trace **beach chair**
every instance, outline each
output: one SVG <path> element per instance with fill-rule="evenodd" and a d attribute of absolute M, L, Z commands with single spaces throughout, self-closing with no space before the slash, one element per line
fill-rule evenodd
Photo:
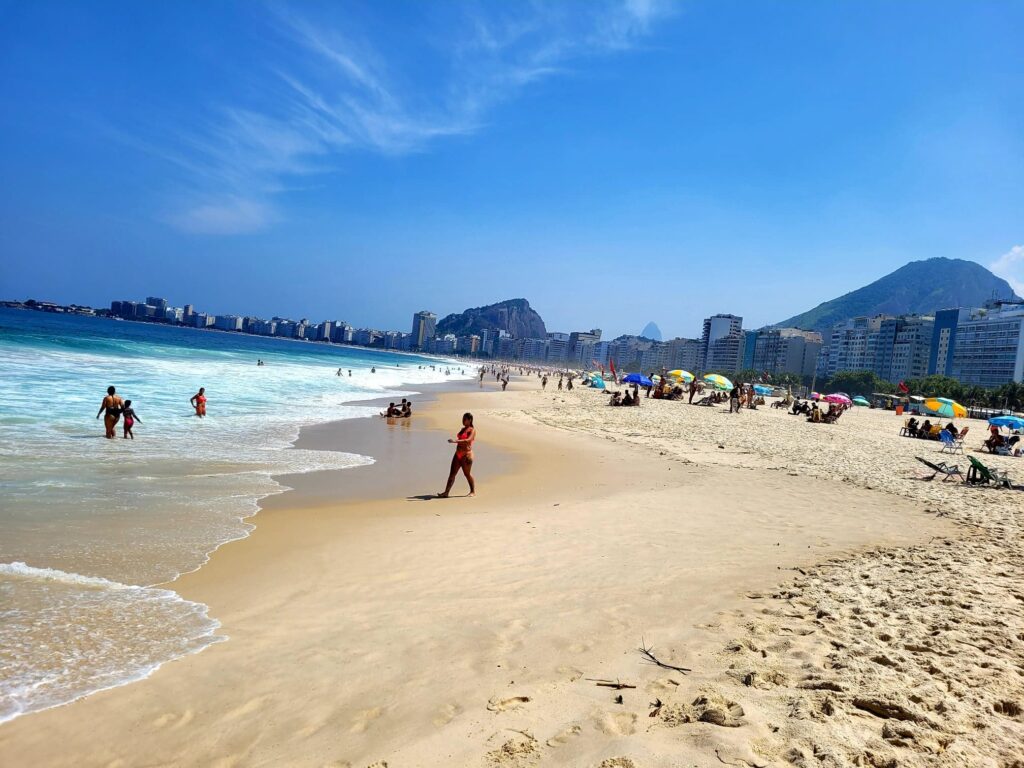
<path fill-rule="evenodd" d="M 942 443 L 942 447 L 940 449 L 940 453 L 951 453 L 949 454 L 963 453 L 963 440 L 953 436 L 948 430 L 943 429 L 940 433 L 939 438 Z"/>
<path fill-rule="evenodd" d="M 903 427 L 900 429 L 899 436 L 903 437 L 906 436 L 912 436 L 911 431 L 909 427 L 909 418 L 904 420 Z"/>
<path fill-rule="evenodd" d="M 973 456 L 968 456 L 971 466 L 968 471 L 966 482 L 971 484 L 982 485 L 994 484 L 998 487 L 1011 488 L 1012 486 L 1006 472 L 988 468 L 981 462 Z"/>
<path fill-rule="evenodd" d="M 967 480 L 957 465 L 950 466 L 942 462 L 936 464 L 921 457 L 914 457 L 920 462 L 933 471 L 930 476 L 922 478 L 931 481 L 938 475 L 942 473 L 944 482 L 952 478 L 959 478 L 962 482 Z"/>

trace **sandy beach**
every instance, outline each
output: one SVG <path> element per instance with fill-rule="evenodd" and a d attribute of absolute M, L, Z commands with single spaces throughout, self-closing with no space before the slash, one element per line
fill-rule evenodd
<path fill-rule="evenodd" d="M 639 408 L 607 408 L 597 391 L 539 392 L 535 380 L 520 380 L 509 390 L 443 394 L 408 423 L 342 422 L 303 430 L 300 447 L 364 451 L 378 458 L 374 466 L 282 478 L 292 491 L 265 499 L 252 536 L 221 547 L 206 566 L 171 585 L 181 596 L 207 604 L 227 641 L 161 667 L 151 678 L 0 725 L 0 764 L 16 766 L 599 766 L 613 768 L 669 766 L 1024 765 L 1024 604 L 1020 493 L 920 480 L 915 454 L 935 458 L 939 445 L 896 437 L 901 422 L 892 413 L 855 409 L 835 425 L 814 424 L 769 408 L 740 413 L 651 400 Z M 476 414 L 478 496 L 436 500 L 451 456 L 446 442 L 466 409 Z M 1020 461 L 986 456 L 983 460 L 1024 476 Z M 643 643 L 672 668 L 658 667 L 637 651 Z M 971 422 L 970 449 L 982 441 L 984 422 Z"/>

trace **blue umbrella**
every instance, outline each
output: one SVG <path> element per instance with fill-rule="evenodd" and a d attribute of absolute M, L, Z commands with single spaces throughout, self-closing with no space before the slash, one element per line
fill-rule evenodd
<path fill-rule="evenodd" d="M 763 385 L 757 384 L 753 386 L 755 393 L 761 395 L 771 395 L 773 391 L 771 387 Z"/>
<path fill-rule="evenodd" d="M 1006 415 L 1002 416 L 994 417 L 988 420 L 989 424 L 994 426 L 1007 428 L 1013 430 L 1024 430 L 1024 418 L 1015 416 Z"/>
<path fill-rule="evenodd" d="M 649 378 L 637 373 L 631 373 L 622 378 L 622 383 L 637 384 L 641 386 L 653 386 L 653 382 Z"/>

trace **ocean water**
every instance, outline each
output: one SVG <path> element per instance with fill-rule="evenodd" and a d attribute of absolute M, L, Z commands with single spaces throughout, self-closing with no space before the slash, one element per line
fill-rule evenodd
<path fill-rule="evenodd" d="M 447 369 L 435 359 L 320 344 L 0 308 L 0 698 L 0 722 L 148 675 L 158 665 L 225 639 L 205 606 L 182 599 L 166 583 L 199 567 L 220 544 L 247 535 L 259 499 L 284 490 L 273 475 L 348 468 L 373 461 L 369 456 L 292 448 L 302 425 L 372 415 L 375 409 L 349 403 L 375 397 L 416 393 L 416 385 L 466 377 L 455 362 Z M 94 418 L 111 383 L 137 410 L 136 440 L 106 439 L 102 421 Z M 197 419 L 188 401 L 200 386 L 206 387 L 208 416 Z"/>

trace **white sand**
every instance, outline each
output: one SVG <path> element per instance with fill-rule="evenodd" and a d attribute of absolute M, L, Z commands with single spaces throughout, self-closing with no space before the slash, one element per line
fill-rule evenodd
<path fill-rule="evenodd" d="M 258 517 L 253 537 L 223 547 L 205 568 L 174 585 L 187 597 L 208 603 L 231 641 L 163 667 L 151 679 L 0 726 L 0 764 L 7 765 L 599 766 L 780 765 L 1010 765 L 1024 740 L 1019 709 L 1024 675 L 1019 496 L 1015 492 L 985 491 L 917 481 L 914 453 L 931 454 L 938 445 L 895 438 L 900 422 L 890 414 L 855 410 L 836 425 L 815 425 L 767 409 L 737 415 L 675 403 L 648 401 L 639 409 L 608 409 L 597 392 L 474 394 L 445 399 L 432 415 L 448 431 L 467 407 L 477 414 L 483 465 L 488 444 L 520 452 L 516 471 L 481 485 L 478 498 L 423 502 L 400 499 L 304 507 L 303 498 L 322 498 L 323 491 L 282 495 Z M 665 661 L 692 669 L 686 674 L 645 664 L 636 650 L 643 637 Z M 435 455 L 409 455 L 409 462 L 433 462 L 445 475 L 446 446 Z M 615 692 L 586 678 L 618 680 L 638 687 Z"/>

